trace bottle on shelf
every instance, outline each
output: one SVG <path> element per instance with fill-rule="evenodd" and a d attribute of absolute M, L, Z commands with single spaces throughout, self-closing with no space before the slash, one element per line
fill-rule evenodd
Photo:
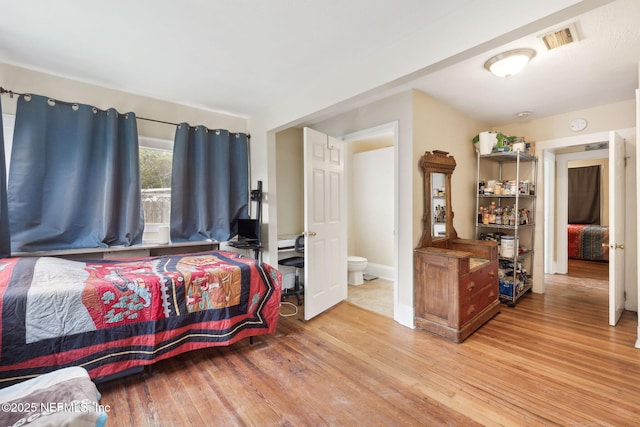
<path fill-rule="evenodd" d="M 496 205 L 494 201 L 492 201 L 490 205 L 489 212 L 489 224 L 495 224 L 496 212 Z"/>

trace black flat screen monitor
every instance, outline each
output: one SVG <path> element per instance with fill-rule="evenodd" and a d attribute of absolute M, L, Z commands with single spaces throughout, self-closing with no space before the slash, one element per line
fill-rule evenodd
<path fill-rule="evenodd" d="M 256 219 L 238 219 L 238 241 L 258 241 L 260 240 L 258 224 Z"/>

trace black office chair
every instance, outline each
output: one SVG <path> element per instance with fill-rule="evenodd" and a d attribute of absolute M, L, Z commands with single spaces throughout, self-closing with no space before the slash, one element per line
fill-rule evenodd
<path fill-rule="evenodd" d="M 297 256 L 288 258 L 278 261 L 278 264 L 295 268 L 295 275 L 293 292 L 287 288 L 283 294 L 283 298 L 292 294 L 296 296 L 298 305 L 302 305 L 302 301 L 301 297 L 304 293 L 301 285 L 300 284 L 299 270 L 304 268 L 304 256 Z M 294 251 L 303 254 L 304 252 L 304 236 L 301 235 L 296 238 L 294 245 Z"/>

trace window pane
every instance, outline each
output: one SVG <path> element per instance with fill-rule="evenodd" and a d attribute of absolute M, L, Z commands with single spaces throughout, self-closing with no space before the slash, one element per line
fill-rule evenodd
<path fill-rule="evenodd" d="M 156 149 L 140 146 L 140 172 L 143 206 L 145 223 L 158 223 L 169 224 L 171 193 L 171 183 L 172 151 Z"/>

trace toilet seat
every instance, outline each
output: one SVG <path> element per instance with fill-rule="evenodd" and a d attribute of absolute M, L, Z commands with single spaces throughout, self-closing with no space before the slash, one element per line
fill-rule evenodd
<path fill-rule="evenodd" d="M 363 272 L 368 265 L 368 261 L 365 257 L 351 256 L 347 256 L 348 278 L 348 283 L 352 285 L 359 285 L 363 284 Z"/>
<path fill-rule="evenodd" d="M 348 256 L 347 259 L 348 267 L 351 267 L 352 270 L 364 269 L 366 266 L 368 262 L 366 258 L 362 257 L 354 256 Z"/>

